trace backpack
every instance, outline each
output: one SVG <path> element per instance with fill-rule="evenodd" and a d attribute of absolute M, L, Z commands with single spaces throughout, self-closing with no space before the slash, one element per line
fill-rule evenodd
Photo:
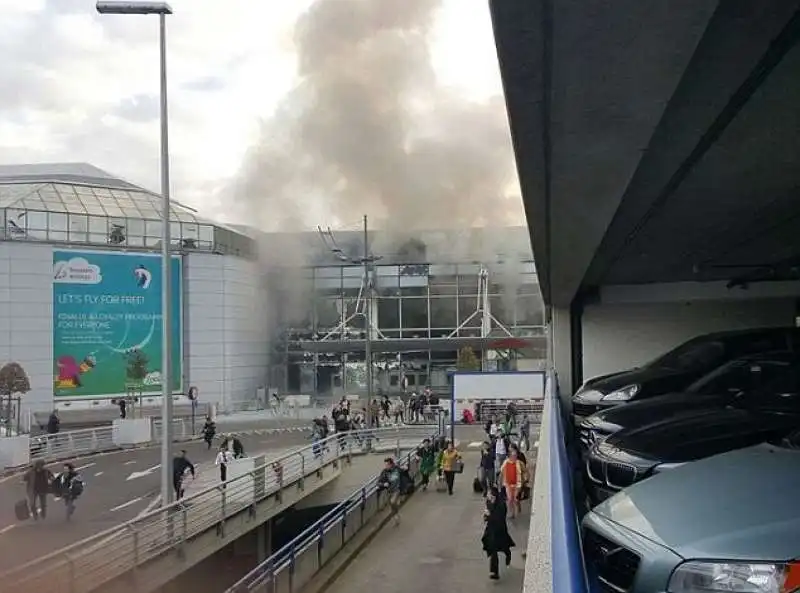
<path fill-rule="evenodd" d="M 402 495 L 408 495 L 414 492 L 415 486 L 413 479 L 407 469 L 401 469 L 399 476 L 399 493 Z"/>

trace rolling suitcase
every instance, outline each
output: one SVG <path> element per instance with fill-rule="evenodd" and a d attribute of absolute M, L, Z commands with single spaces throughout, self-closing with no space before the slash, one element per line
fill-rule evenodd
<path fill-rule="evenodd" d="M 26 500 L 20 500 L 15 505 L 15 513 L 17 520 L 22 521 L 27 521 L 30 517 L 30 511 L 28 503 Z"/>

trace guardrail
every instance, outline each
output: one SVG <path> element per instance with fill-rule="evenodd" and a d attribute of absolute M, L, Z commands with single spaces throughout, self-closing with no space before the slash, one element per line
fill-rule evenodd
<path fill-rule="evenodd" d="M 60 460 L 73 458 L 94 453 L 113 451 L 122 447 L 114 443 L 112 426 L 82 429 L 30 437 L 30 461 L 41 459 L 48 463 Z M 173 440 L 184 440 L 194 438 L 198 435 L 193 434 L 191 420 L 185 419 L 176 419 L 173 423 Z M 161 442 L 162 424 L 160 420 L 153 422 L 153 443 Z"/>
<path fill-rule="evenodd" d="M 586 572 L 582 554 L 572 479 L 572 470 L 566 446 L 566 435 L 557 378 L 554 373 L 549 373 L 550 392 L 548 401 L 550 428 L 549 433 L 550 455 L 549 472 L 550 470 L 552 579 L 553 593 L 589 593 Z"/>
<path fill-rule="evenodd" d="M 431 427 L 410 427 L 374 429 L 337 434 L 274 459 L 268 459 L 263 456 L 251 459 L 254 468 L 246 473 L 192 495 L 184 499 L 81 541 L 0 575 L 4 591 L 68 591 L 72 593 L 89 593 L 175 548 L 180 548 L 193 538 L 213 528 L 224 531 L 225 521 L 241 512 L 321 471 L 325 466 L 358 453 L 367 453 L 377 450 L 393 450 L 398 455 L 403 446 L 416 447 L 424 438 L 433 436 Z"/>
<path fill-rule="evenodd" d="M 256 567 L 248 574 L 226 591 L 226 593 L 244 593 L 254 591 L 284 591 L 291 593 L 304 587 L 325 564 L 348 543 L 361 528 L 384 509 L 388 501 L 388 496 L 382 495 L 378 487 L 378 473 L 333 509 Z M 416 465 L 413 451 L 397 461 L 403 466 L 408 468 L 416 481 Z"/>

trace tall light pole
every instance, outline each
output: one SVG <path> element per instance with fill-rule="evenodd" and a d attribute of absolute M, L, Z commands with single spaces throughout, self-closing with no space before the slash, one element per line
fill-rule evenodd
<path fill-rule="evenodd" d="M 161 372 L 162 390 L 162 440 L 161 463 L 161 498 L 163 506 L 169 505 L 173 499 L 172 476 L 172 437 L 173 433 L 172 378 L 172 338 L 171 331 L 172 321 L 171 258 L 170 247 L 171 243 L 170 222 L 171 218 L 168 129 L 168 108 L 166 54 L 166 16 L 172 14 L 172 8 L 166 2 L 136 1 L 109 1 L 97 1 L 96 8 L 99 14 L 159 15 L 160 92 L 160 171 L 162 202 L 162 236 L 161 240 L 162 272 L 162 366 Z"/>
<path fill-rule="evenodd" d="M 370 254 L 368 227 L 368 216 L 363 215 L 363 253 L 361 257 L 352 257 L 348 255 L 337 245 L 330 227 L 325 231 L 317 227 L 324 243 L 340 261 L 363 265 L 365 302 L 364 314 L 365 322 L 365 359 L 367 398 L 367 418 L 369 426 L 373 426 L 378 418 L 373 418 L 373 412 L 371 404 L 373 396 L 372 335 L 372 268 L 375 262 L 383 258 Z"/>

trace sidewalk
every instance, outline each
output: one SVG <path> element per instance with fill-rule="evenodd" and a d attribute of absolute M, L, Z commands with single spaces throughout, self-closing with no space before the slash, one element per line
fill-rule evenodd
<path fill-rule="evenodd" d="M 327 589 L 325 593 L 351 593 L 355 591 L 380 591 L 384 593 L 407 593 L 412 590 L 425 591 L 458 591 L 462 593 L 519 593 L 523 586 L 525 560 L 521 556 L 527 541 L 530 504 L 525 503 L 522 516 L 509 523 L 509 530 L 517 545 L 512 552 L 512 563 L 510 567 L 501 566 L 501 578 L 498 582 L 489 580 L 488 560 L 481 546 L 480 539 L 483 532 L 483 498 L 473 493 L 471 484 L 478 458 L 475 453 L 466 453 L 464 474 L 457 477 L 455 492 L 452 497 L 433 491 L 417 492 L 402 509 L 400 526 L 386 526 L 365 549 L 357 556 L 340 577 Z"/>

